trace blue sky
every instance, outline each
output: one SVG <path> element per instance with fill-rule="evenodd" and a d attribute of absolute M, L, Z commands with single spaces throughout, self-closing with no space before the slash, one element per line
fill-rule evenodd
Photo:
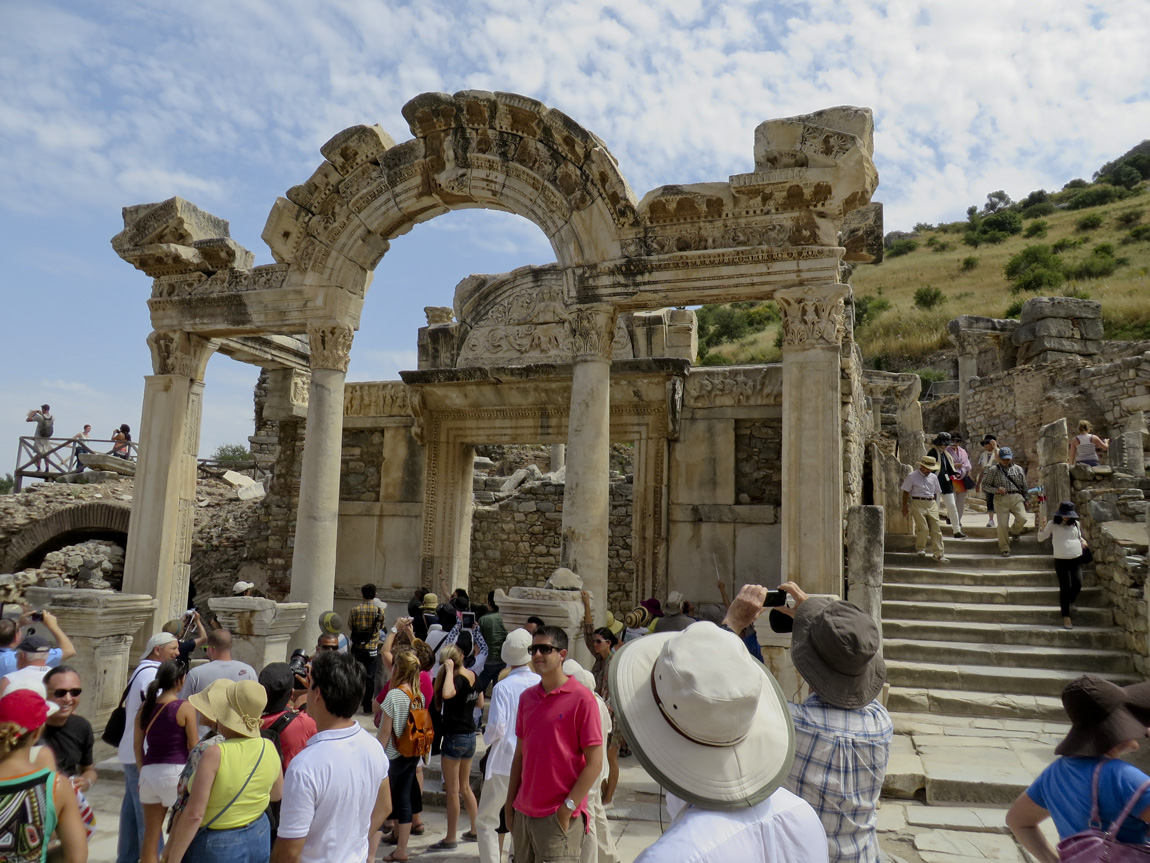
<path fill-rule="evenodd" d="M 1150 4 L 1142 2 L 922 2 L 917 4 L 827 0 L 785 4 L 752 0 L 540 0 L 438 0 L 201 0 L 194 4 L 112 0 L 96 3 L 0 0 L 0 251 L 5 265 L 0 290 L 0 474 L 10 470 L 26 409 L 48 400 L 57 416 L 57 433 L 71 433 L 88 421 L 102 437 L 122 421 L 139 428 L 142 377 L 150 372 L 147 348 L 149 280 L 116 257 L 108 241 L 122 227 L 120 207 L 181 195 L 231 223 L 232 235 L 266 264 L 271 258 L 259 236 L 275 198 L 313 173 L 322 143 L 348 125 L 379 122 L 398 142 L 411 137 L 399 109 L 420 91 L 476 88 L 520 92 L 561 110 L 608 142 L 637 196 L 660 184 L 719 180 L 752 169 L 753 129 L 762 121 L 840 104 L 869 105 L 876 114 L 876 155 L 888 230 L 955 218 L 999 187 L 1016 197 L 1083 176 L 1150 135 Z M 497 272 L 553 259 L 545 238 L 533 225 L 506 214 L 471 211 L 435 219 L 395 241 L 376 273 L 353 352 L 351 379 L 391 379 L 415 364 L 415 334 L 425 305 L 450 305 L 455 283 L 471 272 Z M 250 434 L 252 369 L 219 356 L 209 364 L 201 452 Z"/>

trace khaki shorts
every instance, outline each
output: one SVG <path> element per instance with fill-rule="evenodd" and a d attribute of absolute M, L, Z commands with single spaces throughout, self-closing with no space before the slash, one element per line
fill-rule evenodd
<path fill-rule="evenodd" d="M 597 858 L 597 848 L 594 836 L 586 833 L 585 814 L 572 820 L 566 833 L 560 828 L 557 814 L 538 818 L 533 818 L 516 811 L 512 833 L 514 841 L 516 863 L 591 863 Z"/>

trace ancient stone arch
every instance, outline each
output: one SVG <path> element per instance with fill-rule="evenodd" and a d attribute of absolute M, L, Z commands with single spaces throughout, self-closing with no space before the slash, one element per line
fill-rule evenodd
<path fill-rule="evenodd" d="M 114 539 L 121 543 L 125 543 L 129 530 L 130 506 L 101 502 L 80 504 L 62 509 L 28 527 L 16 535 L 8 546 L 0 566 L 0 571 L 15 572 L 38 563 L 44 554 L 70 544 L 93 538 Z"/>
<path fill-rule="evenodd" d="M 177 612 L 187 580 L 203 365 L 211 352 L 244 337 L 307 335 L 310 351 L 307 386 L 293 371 L 282 376 L 281 404 L 307 420 L 293 560 L 292 599 L 309 602 L 308 621 L 297 640 L 303 647 L 333 595 L 345 381 L 349 354 L 371 275 L 393 238 L 446 210 L 479 207 L 515 212 L 540 226 L 552 244 L 558 264 L 537 281 L 547 292 L 536 320 L 515 318 L 511 345 L 558 346 L 570 366 L 567 482 L 563 515 L 563 558 L 601 597 L 606 576 L 607 474 L 611 411 L 611 361 L 620 340 L 619 315 L 704 303 L 774 298 L 783 316 L 783 570 L 816 591 L 837 592 L 842 574 L 843 416 L 850 362 L 840 357 L 849 336 L 841 262 L 874 259 L 873 251 L 850 236 L 848 215 L 869 212 L 868 237 L 879 219 L 869 202 L 878 180 L 873 161 L 873 120 L 868 109 L 843 107 L 762 123 L 755 132 L 753 171 L 716 182 L 658 187 L 637 201 L 603 142 L 560 112 L 516 94 L 466 91 L 418 96 L 403 108 L 414 139 L 397 145 L 379 126 L 356 126 L 341 132 L 320 149 L 326 159 L 309 179 L 275 202 L 263 234 L 277 263 L 253 267 L 253 255 L 229 238 L 227 222 L 178 199 L 124 209 L 125 229 L 112 242 L 119 255 L 154 278 L 150 308 L 154 375 L 147 377 L 136 501 L 141 517 L 129 539 L 124 589 L 157 595 L 157 622 Z M 477 367 L 500 362 L 460 332 L 443 356 Z M 407 400 L 417 429 L 422 427 L 424 402 L 416 390 Z M 484 322 L 492 340 L 507 322 L 489 316 Z"/>

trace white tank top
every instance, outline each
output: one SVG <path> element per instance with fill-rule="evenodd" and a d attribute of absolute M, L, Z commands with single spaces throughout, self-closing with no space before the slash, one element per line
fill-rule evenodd
<path fill-rule="evenodd" d="M 1098 457 L 1097 451 L 1095 446 L 1091 440 L 1092 434 L 1088 433 L 1075 436 L 1078 443 L 1076 454 L 1076 461 L 1092 460 L 1097 461 Z"/>

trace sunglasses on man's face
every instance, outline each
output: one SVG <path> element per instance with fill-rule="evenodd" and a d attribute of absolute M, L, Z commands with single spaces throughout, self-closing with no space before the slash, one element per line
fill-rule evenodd
<path fill-rule="evenodd" d="M 338 645 L 320 645 L 317 650 L 326 651 L 338 651 Z"/>
<path fill-rule="evenodd" d="M 55 689 L 53 692 L 54 697 L 58 698 L 62 698 L 69 694 L 74 698 L 79 698 L 83 692 L 82 688 L 74 688 L 72 689 Z"/>
<path fill-rule="evenodd" d="M 528 652 L 532 657 L 541 652 L 544 655 L 548 655 L 559 649 L 554 646 L 549 644 L 532 644 L 527 648 Z"/>

